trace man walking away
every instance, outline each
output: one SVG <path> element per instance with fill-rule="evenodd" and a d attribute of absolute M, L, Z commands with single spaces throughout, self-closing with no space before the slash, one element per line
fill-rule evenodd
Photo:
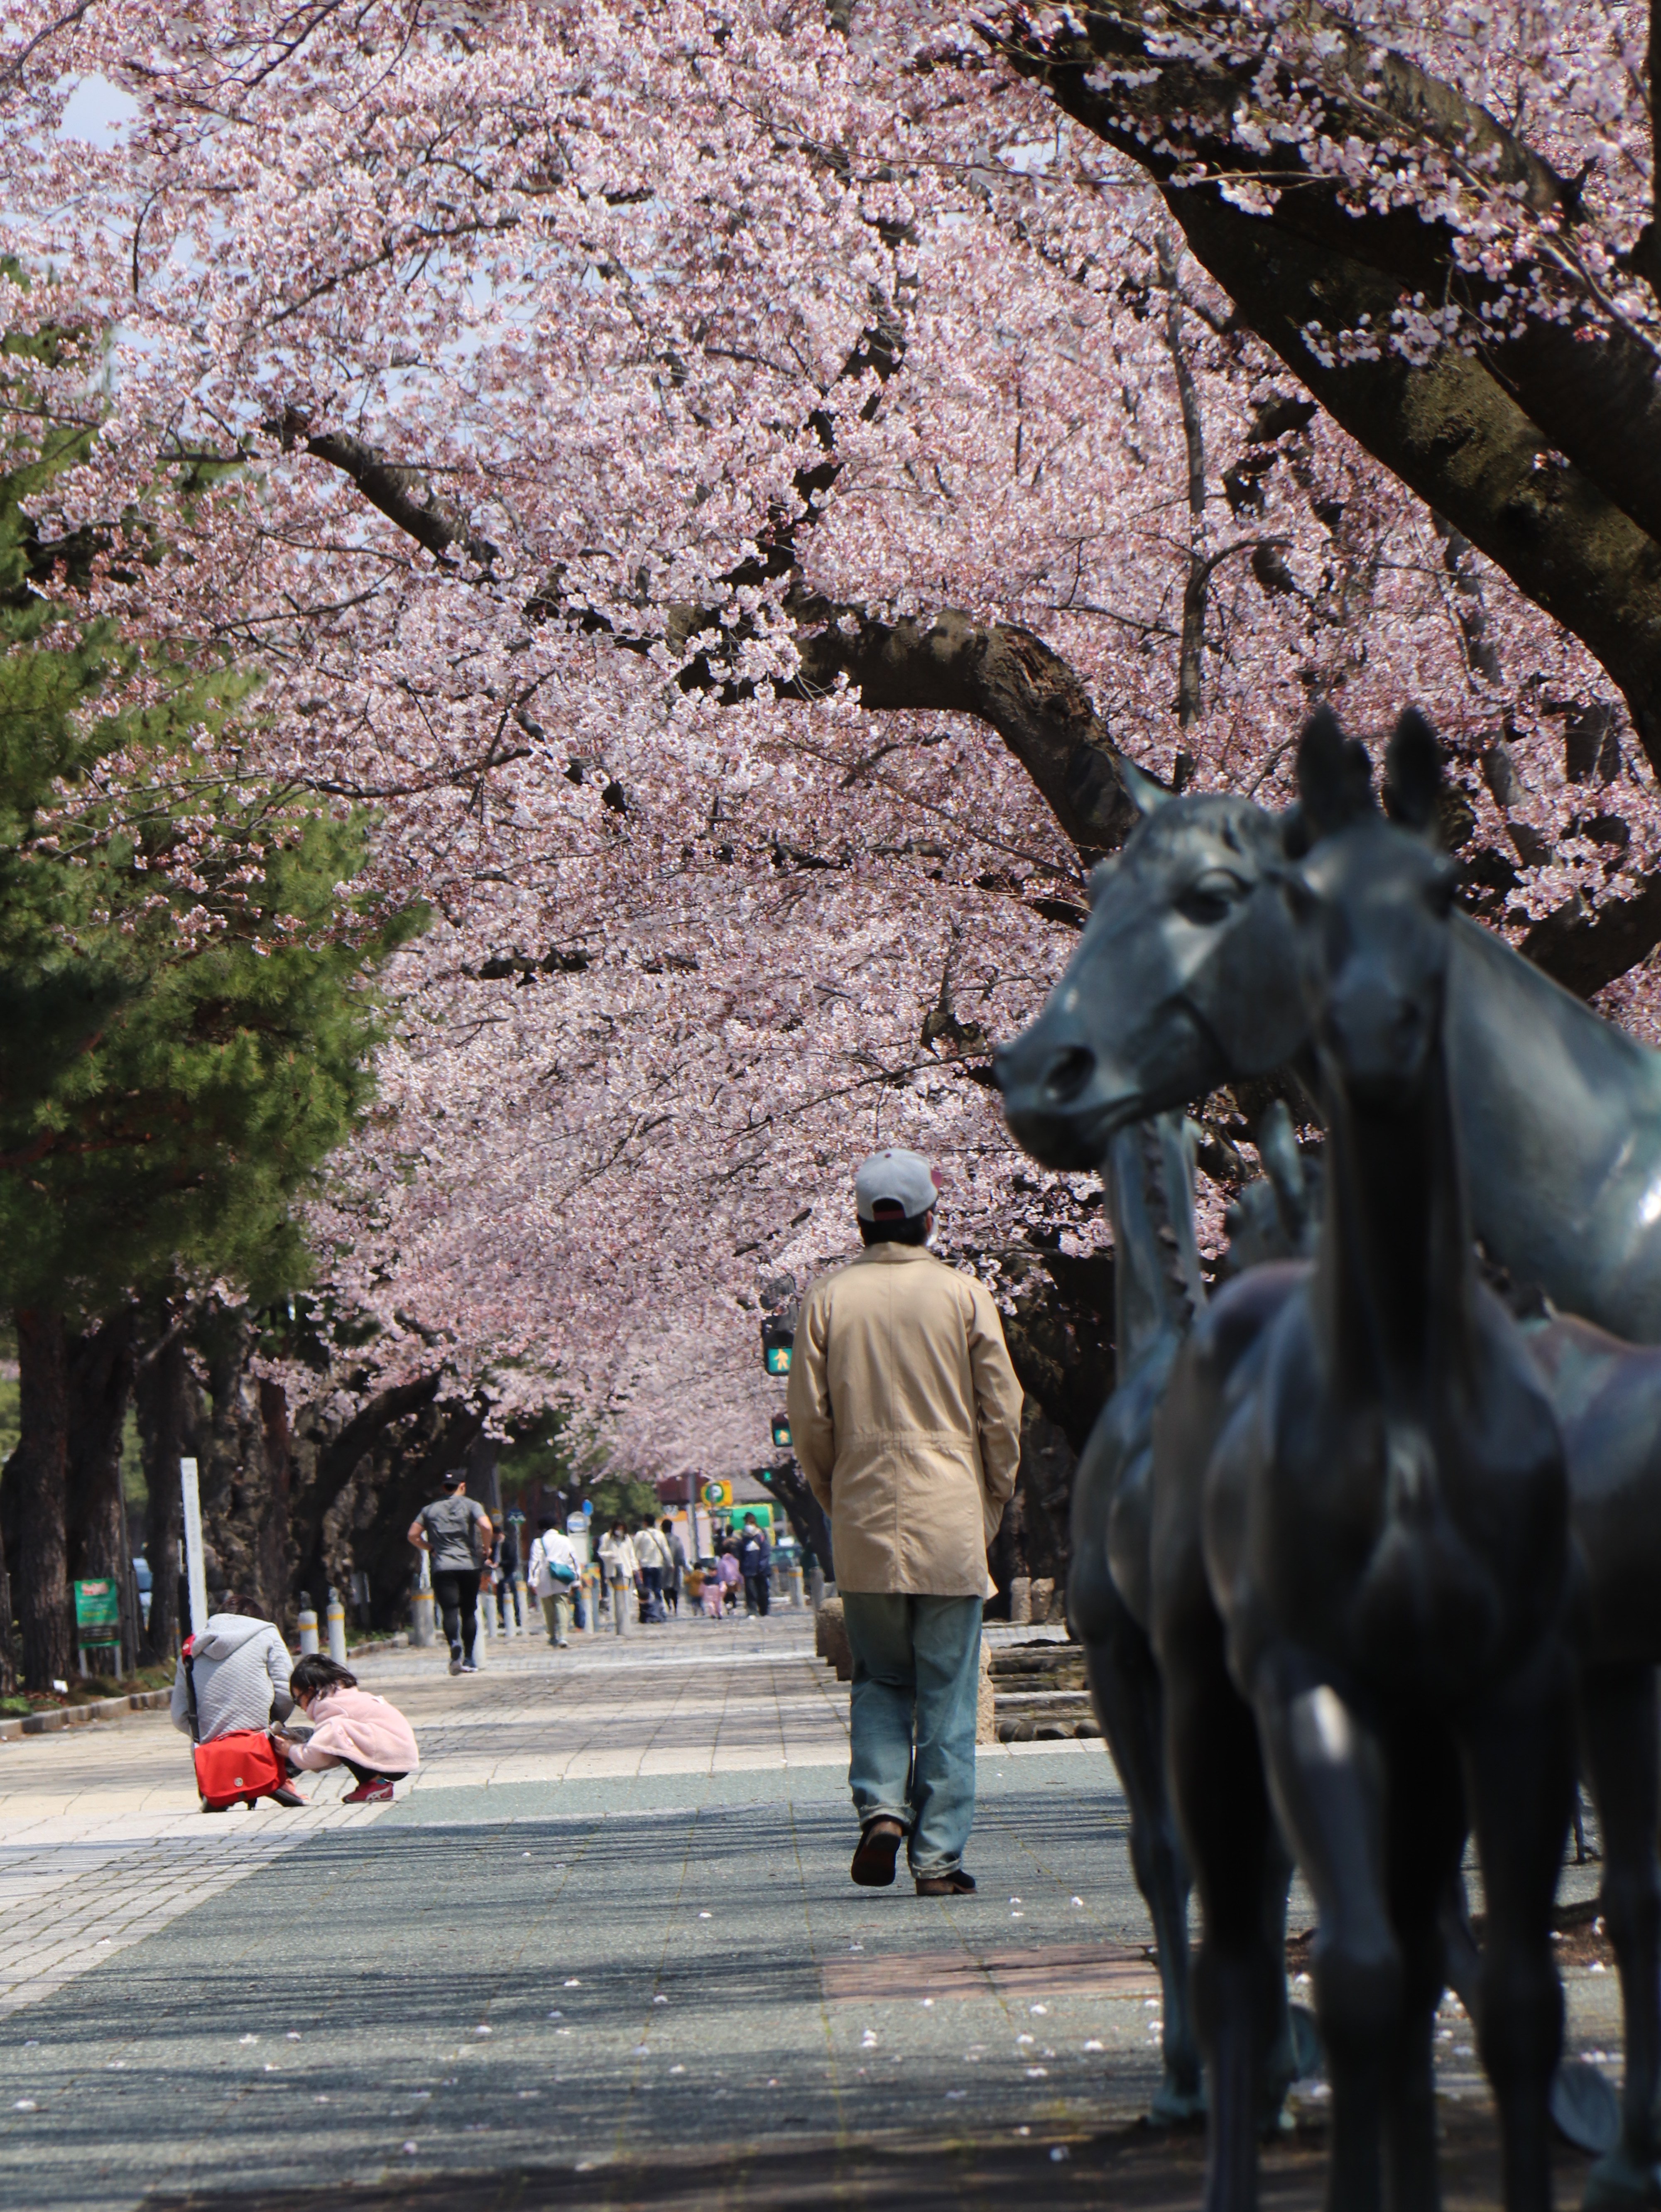
<path fill-rule="evenodd" d="M 203 1743 L 241 1730 L 265 1730 L 293 1711 L 289 1655 L 276 1626 L 263 1619 L 231 1613 L 213 1613 L 191 1644 L 198 1739 Z M 175 1728 L 191 1735 L 190 1689 L 181 1656 L 170 1696 L 170 1717 Z M 284 1786 L 267 1793 L 284 1806 L 301 1806 L 306 1801 L 293 1789 Z"/>
<path fill-rule="evenodd" d="M 572 1595 L 581 1578 L 581 1565 L 573 1545 L 559 1528 L 554 1516 L 544 1515 L 539 1520 L 538 1535 L 532 1544 L 528 1564 L 529 1586 L 540 1602 L 550 1642 L 555 1648 L 568 1649 Z"/>
<path fill-rule="evenodd" d="M 667 1620 L 663 1597 L 666 1571 L 670 1556 L 668 1547 L 650 1520 L 641 1522 L 633 1540 L 641 1576 L 642 1600 L 642 1619 L 656 1624 Z"/>
<path fill-rule="evenodd" d="M 453 1675 L 477 1671 L 474 1656 L 480 1577 L 490 1555 L 496 1533 L 487 1511 L 465 1494 L 465 1468 L 450 1469 L 442 1478 L 447 1495 L 424 1506 L 407 1532 L 410 1543 L 431 1554 L 433 1589 L 441 1613 L 451 1655 L 449 1671 Z"/>
<path fill-rule="evenodd" d="M 753 1512 L 745 1515 L 739 1545 L 739 1562 L 745 1592 L 746 1613 L 765 1617 L 770 1610 L 771 1549 L 767 1535 L 760 1527 Z"/>
<path fill-rule="evenodd" d="M 678 1617 L 679 1599 L 683 1583 L 690 1566 L 684 1547 L 670 1518 L 665 1517 L 660 1524 L 660 1533 L 667 1559 L 665 1572 L 664 1594 L 671 1611 Z"/>
<path fill-rule="evenodd" d="M 852 1661 L 850 1786 L 861 1826 L 851 1876 L 861 1886 L 889 1886 L 903 1838 L 919 1896 L 972 1893 L 976 1884 L 961 1863 L 973 1818 L 981 1611 L 993 1588 L 985 1558 L 1017 1475 L 1022 1399 L 993 1300 L 982 1285 L 929 1254 L 939 1183 L 928 1163 L 910 1151 L 888 1150 L 865 1161 L 854 1190 L 864 1252 L 851 1264 L 812 1285 L 796 1334 L 787 1401 L 794 1451 L 808 1482 L 828 1515 Z"/>

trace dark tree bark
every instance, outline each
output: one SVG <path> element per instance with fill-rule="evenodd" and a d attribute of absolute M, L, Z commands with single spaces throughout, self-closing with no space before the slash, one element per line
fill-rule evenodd
<path fill-rule="evenodd" d="M 136 1313 L 128 1308 L 74 1337 L 70 1342 L 68 1373 L 69 1418 L 67 1444 L 67 1546 L 70 1577 L 124 1577 L 131 1571 L 123 1557 L 125 1525 L 120 1466 L 123 1432 L 135 1370 Z"/>
<path fill-rule="evenodd" d="M 814 1553 L 827 1579 L 834 1579 L 834 1561 L 830 1522 L 794 1458 L 774 1464 L 768 1472 L 766 1486 L 783 1509 L 799 1541 Z"/>
<path fill-rule="evenodd" d="M 1026 1400 L 1016 1490 L 989 1557 L 1001 1607 L 1016 1575 L 1051 1576 L 1064 1585 L 1070 1556 L 1071 1480 L 1080 1452 L 1114 1384 L 1112 1253 L 1079 1257 L 1055 1250 L 1014 1248 L 998 1255 L 1013 1290 L 1013 1310 L 1003 1314 L 1006 1340 Z"/>
<path fill-rule="evenodd" d="M 71 1661 L 65 1519 L 69 1408 L 69 1342 L 64 1316 L 52 1309 L 23 1308 L 15 1313 L 20 1366 L 20 1441 L 9 1468 L 8 1488 L 13 1487 L 19 1538 L 15 1590 L 24 1686 L 29 1691 L 48 1690 L 54 1678 L 66 1678 Z"/>
<path fill-rule="evenodd" d="M 175 1656 L 180 1638 L 180 1547 L 182 1534 L 181 1457 L 196 1454 L 196 1393 L 180 1318 L 164 1303 L 155 1343 L 138 1362 L 135 1380 L 135 1395 L 149 1501 L 146 1555 L 152 1571 L 152 1603 L 147 1644 L 151 1662 L 167 1664 Z"/>
<path fill-rule="evenodd" d="M 1019 73 L 1040 81 L 1069 117 L 1151 173 L 1194 252 L 1232 299 L 1240 315 L 1345 428 L 1585 643 L 1622 690 L 1645 750 L 1661 766 L 1661 394 L 1649 349 L 1622 330 L 1595 333 L 1542 315 L 1469 353 L 1447 349 L 1418 367 L 1394 356 L 1342 364 L 1317 351 L 1311 328 L 1387 330 L 1404 299 L 1454 300 L 1477 313 L 1490 296 L 1485 278 L 1459 264 L 1451 229 L 1409 209 L 1352 214 L 1284 133 L 1266 154 L 1241 134 L 1261 129 L 1262 82 L 1277 82 L 1281 56 L 1250 48 L 1248 19 L 1199 0 L 1120 0 L 1069 18 L 1046 40 L 1020 27 L 1000 48 Z M 1426 139 L 1488 167 L 1534 210 L 1573 228 L 1577 191 L 1486 111 L 1311 3 L 1300 27 L 1331 41 L 1315 105 L 1324 136 L 1377 147 L 1389 135 L 1404 162 Z M 1244 171 L 1266 175 L 1280 193 L 1271 212 L 1249 215 L 1223 198 L 1223 185 Z"/>

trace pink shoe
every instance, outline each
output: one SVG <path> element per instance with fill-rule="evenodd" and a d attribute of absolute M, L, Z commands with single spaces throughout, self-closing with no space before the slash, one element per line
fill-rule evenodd
<path fill-rule="evenodd" d="M 391 1781 L 382 1778 L 377 1778 L 345 1794 L 341 1802 L 347 1804 L 392 1802 L 394 1796 L 393 1785 Z"/>

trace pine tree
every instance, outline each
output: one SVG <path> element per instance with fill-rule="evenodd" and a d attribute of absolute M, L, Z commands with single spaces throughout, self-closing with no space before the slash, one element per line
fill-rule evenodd
<path fill-rule="evenodd" d="M 41 571 L 67 555 L 38 542 L 26 503 L 42 475 L 75 456 L 70 438 L 26 444 L 0 482 L 0 1297 L 16 1315 L 21 1374 L 21 1438 L 5 1474 L 21 1545 L 14 1569 L 25 1682 L 41 1688 L 70 1663 L 64 1521 L 70 1333 L 179 1276 L 224 1277 L 266 1298 L 303 1283 L 308 1265 L 291 1202 L 368 1103 L 381 1015 L 370 981 L 378 965 L 423 920 L 417 904 L 394 912 L 346 890 L 362 868 L 368 824 L 267 788 L 246 765 L 258 688 L 246 671 L 145 649 L 81 614 L 73 594 L 41 592 Z"/>

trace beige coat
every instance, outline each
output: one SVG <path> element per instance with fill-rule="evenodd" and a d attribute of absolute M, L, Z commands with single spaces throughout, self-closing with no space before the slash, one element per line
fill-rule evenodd
<path fill-rule="evenodd" d="M 793 1447 L 812 1491 L 830 1515 L 837 1587 L 846 1592 L 987 1596 L 992 1590 L 985 1555 L 1016 1481 L 1022 1401 L 995 1304 L 983 1285 L 918 1248 L 884 1243 L 811 1287 L 795 1334 L 788 1397 Z"/>

